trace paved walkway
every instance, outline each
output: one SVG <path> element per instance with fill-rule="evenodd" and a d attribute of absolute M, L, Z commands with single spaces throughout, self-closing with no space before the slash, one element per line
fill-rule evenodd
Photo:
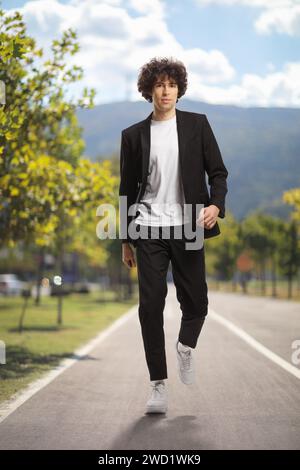
<path fill-rule="evenodd" d="M 145 415 L 145 404 L 150 395 L 149 375 L 145 360 L 137 309 L 129 319 L 109 335 L 88 354 L 57 377 L 14 411 L 0 425 L 0 449 L 152 449 L 156 450 L 171 449 L 300 449 L 300 381 L 296 374 L 300 367 L 291 363 L 292 341 L 300 338 L 299 303 L 255 297 L 246 297 L 241 294 L 225 294 L 209 291 L 209 313 L 194 353 L 197 370 L 196 382 L 190 386 L 182 384 L 177 375 L 174 341 L 179 330 L 181 313 L 173 283 L 169 284 L 165 312 L 165 328 L 168 371 L 169 409 L 166 415 Z M 266 350 L 258 350 L 259 343 Z M 282 363 L 276 362 L 276 358 L 282 359 Z M 271 351 L 269 358 L 265 351 Z"/>

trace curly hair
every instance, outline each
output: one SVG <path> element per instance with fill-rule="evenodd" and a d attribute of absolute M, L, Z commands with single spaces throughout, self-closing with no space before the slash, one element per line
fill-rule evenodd
<path fill-rule="evenodd" d="M 157 58 L 155 57 L 142 66 L 139 73 L 137 85 L 138 90 L 147 101 L 151 103 L 152 101 L 152 89 L 157 79 L 161 76 L 167 76 L 177 82 L 178 90 L 177 103 L 179 98 L 185 94 L 187 87 L 187 72 L 185 66 L 181 61 L 171 58 Z"/>

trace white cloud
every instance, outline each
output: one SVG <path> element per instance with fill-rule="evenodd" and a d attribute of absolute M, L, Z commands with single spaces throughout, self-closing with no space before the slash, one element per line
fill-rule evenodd
<path fill-rule="evenodd" d="M 214 49 L 208 52 L 197 48 L 185 50 L 183 60 L 190 74 L 196 74 L 201 81 L 208 83 L 216 83 L 233 79 L 235 75 L 235 72 L 233 68 L 229 63 L 225 55 L 221 51 Z"/>
<path fill-rule="evenodd" d="M 165 15 L 165 4 L 163 3 L 159 0 L 128 0 L 128 3 L 130 7 L 131 7 L 139 13 L 147 15 L 154 15 L 162 17 Z"/>
<path fill-rule="evenodd" d="M 206 6 L 210 4 L 229 5 L 227 6 L 240 5 L 263 9 L 263 11 L 258 14 L 258 17 L 254 24 L 256 31 L 261 34 L 270 34 L 274 31 L 275 32 L 292 36 L 300 35 L 300 7 L 299 0 L 195 0 L 195 3 L 200 6 Z"/>
<path fill-rule="evenodd" d="M 267 11 L 263 12 L 255 23 L 255 27 L 257 31 L 262 34 L 269 34 L 273 31 L 276 31 L 277 33 L 286 34 L 293 36 L 300 35 L 300 5 L 296 6 L 286 7 L 280 7 L 275 9 L 271 11 Z"/>
<path fill-rule="evenodd" d="M 196 1 L 200 4 L 222 4 L 229 5 L 240 4 L 249 6 L 264 7 L 269 8 L 281 6 L 288 6 L 297 4 L 300 2 L 297 0 L 198 0 Z"/>
<path fill-rule="evenodd" d="M 57 0 L 39 0 L 27 2 L 21 10 L 28 25 L 29 33 L 38 39 L 38 44 L 43 47 L 45 52 L 49 52 L 50 40 L 60 35 L 62 31 L 70 27 L 77 29 L 80 46 L 80 52 L 74 58 L 70 58 L 70 63 L 78 63 L 85 69 L 85 85 L 94 87 L 100 91 L 98 98 L 101 102 L 117 99 L 124 99 L 130 90 L 130 97 L 136 99 L 140 97 L 136 88 L 137 75 L 140 67 L 153 57 L 171 56 L 180 59 L 186 64 L 187 68 L 200 74 L 203 83 L 216 83 L 232 79 L 234 75 L 234 70 L 223 53 L 217 50 L 205 51 L 199 48 L 189 49 L 184 49 L 174 36 L 168 31 L 163 4 L 158 0 L 87 0 L 83 2 L 78 0 L 72 0 L 67 4 L 62 4 Z M 130 15 L 126 6 L 134 10 L 138 15 Z"/>
<path fill-rule="evenodd" d="M 271 63 L 267 67 L 268 73 L 264 77 L 246 73 L 238 84 L 231 84 L 236 75 L 234 68 L 222 51 L 213 49 L 208 51 L 198 48 L 185 49 L 169 31 L 165 19 L 165 12 L 159 0 L 100 0 L 72 0 L 67 4 L 63 4 L 56 0 L 37 0 L 27 2 L 21 10 L 29 27 L 28 33 L 36 38 L 39 47 L 44 47 L 46 58 L 49 53 L 51 40 L 60 36 L 62 31 L 69 27 L 74 28 L 78 33 L 80 52 L 69 59 L 69 64 L 76 63 L 83 67 L 85 76 L 81 84 L 73 88 L 78 91 L 84 86 L 95 87 L 97 91 L 95 102 L 102 103 L 126 99 L 144 100 L 138 92 L 136 84 L 139 68 L 153 57 L 172 57 L 183 61 L 188 70 L 188 89 L 185 97 L 197 99 L 212 103 L 233 104 L 244 106 L 254 105 L 269 106 L 300 106 L 299 85 L 300 63 L 287 63 L 280 72 Z M 131 15 L 130 10 L 137 13 Z"/>
<path fill-rule="evenodd" d="M 300 90 L 299 86 L 300 70 L 300 62 L 291 62 L 285 64 L 282 71 L 267 74 L 263 77 L 253 74 L 244 74 L 240 84 L 235 84 L 226 88 L 222 87 L 215 87 L 203 85 L 197 76 L 193 76 L 192 85 L 189 90 L 188 96 L 192 99 L 197 99 L 214 104 L 235 104 L 241 106 L 259 106 L 266 107 L 270 106 L 287 107 L 300 107 Z"/>

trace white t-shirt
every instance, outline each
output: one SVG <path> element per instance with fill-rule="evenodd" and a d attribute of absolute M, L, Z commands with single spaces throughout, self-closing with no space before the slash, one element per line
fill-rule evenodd
<path fill-rule="evenodd" d="M 180 170 L 176 116 L 167 120 L 151 120 L 151 138 L 149 166 L 146 189 L 143 197 L 137 206 L 137 209 L 140 213 L 135 220 L 135 223 L 142 225 L 161 226 L 180 225 L 189 221 L 186 213 L 183 217 L 183 209 L 185 201 Z"/>

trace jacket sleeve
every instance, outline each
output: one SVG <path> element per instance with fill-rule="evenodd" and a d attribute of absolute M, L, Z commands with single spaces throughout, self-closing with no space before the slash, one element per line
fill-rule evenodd
<path fill-rule="evenodd" d="M 202 140 L 205 170 L 208 175 L 208 182 L 210 186 L 210 199 L 209 203 L 217 206 L 220 210 L 218 217 L 223 218 L 225 217 L 225 197 L 228 191 L 226 179 L 228 175 L 228 172 L 224 164 L 219 147 L 211 127 L 205 114 L 202 126 Z"/>
<path fill-rule="evenodd" d="M 119 196 L 127 196 L 127 208 L 126 212 L 122 204 L 119 204 L 120 213 L 120 217 L 121 223 L 125 220 L 126 235 L 124 234 L 120 236 L 122 243 L 126 243 L 133 242 L 128 234 L 128 228 L 129 224 L 133 217 L 128 215 L 128 211 L 130 206 L 134 204 L 135 200 L 137 187 L 136 168 L 128 139 L 123 129 L 121 136 L 120 161 L 120 175 Z"/>

